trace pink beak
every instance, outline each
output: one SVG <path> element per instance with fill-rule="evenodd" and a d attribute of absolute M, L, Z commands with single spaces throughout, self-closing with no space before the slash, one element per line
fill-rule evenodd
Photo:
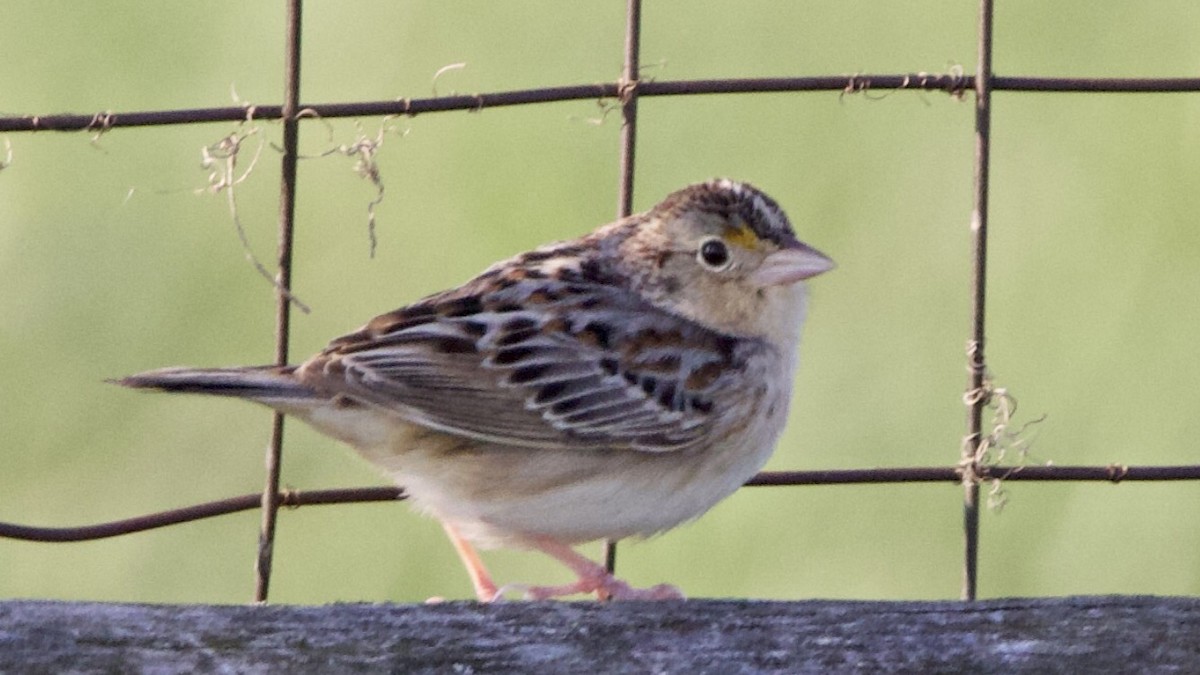
<path fill-rule="evenodd" d="M 793 284 L 831 270 L 836 266 L 830 258 L 819 251 L 800 242 L 796 242 L 793 246 L 779 250 L 767 256 L 758 270 L 752 273 L 749 280 L 758 287 L 764 287 Z"/>

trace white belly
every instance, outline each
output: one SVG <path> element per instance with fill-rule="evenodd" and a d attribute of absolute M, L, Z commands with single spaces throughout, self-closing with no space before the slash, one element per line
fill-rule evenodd
<path fill-rule="evenodd" d="M 328 402 L 311 408 L 287 410 L 323 432 L 353 446 L 403 488 L 418 509 L 455 524 L 463 535 L 483 546 L 518 546 L 529 536 L 547 537 L 566 543 L 653 535 L 695 518 L 740 487 L 764 465 L 772 453 L 785 422 L 790 394 L 790 380 L 786 390 L 765 391 L 755 407 L 748 400 L 733 403 L 726 412 L 744 427 L 726 434 L 725 440 L 707 441 L 695 447 L 677 451 L 649 452 L 630 450 L 537 449 L 499 446 L 426 429 L 371 407 L 348 408 Z"/>

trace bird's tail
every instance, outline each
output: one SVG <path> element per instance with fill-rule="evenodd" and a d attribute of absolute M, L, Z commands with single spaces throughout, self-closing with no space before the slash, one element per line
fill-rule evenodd
<path fill-rule="evenodd" d="M 138 389 L 151 389 L 174 393 L 190 393 L 234 397 L 258 401 L 269 404 L 273 401 L 291 401 L 320 398 L 317 392 L 303 384 L 294 377 L 295 366 L 254 366 L 250 367 L 216 368 L 195 368 L 177 367 L 149 371 L 111 381 L 122 386 Z"/>

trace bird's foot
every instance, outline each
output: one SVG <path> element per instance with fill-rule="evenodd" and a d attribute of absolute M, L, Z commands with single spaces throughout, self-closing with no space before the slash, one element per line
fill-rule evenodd
<path fill-rule="evenodd" d="M 503 601 L 509 593 L 520 593 L 525 600 L 545 600 L 595 592 L 599 592 L 602 581 L 587 579 L 581 579 L 575 583 L 555 586 L 539 586 L 517 583 L 507 584 L 497 590 L 489 602 Z"/>
<path fill-rule="evenodd" d="M 683 600 L 687 598 L 680 589 L 670 584 L 660 584 L 645 588 L 634 588 L 627 583 L 609 575 L 602 587 L 596 590 L 597 595 L 600 599 L 625 600 Z"/>
<path fill-rule="evenodd" d="M 600 600 L 681 600 L 686 598 L 677 587 L 667 584 L 661 584 L 647 588 L 634 588 L 627 583 L 606 573 L 602 576 L 580 578 L 576 583 L 553 586 L 535 586 L 523 584 L 508 584 L 498 589 L 488 602 L 503 601 L 507 594 L 519 592 L 525 600 L 545 600 L 581 594 L 595 593 Z"/>

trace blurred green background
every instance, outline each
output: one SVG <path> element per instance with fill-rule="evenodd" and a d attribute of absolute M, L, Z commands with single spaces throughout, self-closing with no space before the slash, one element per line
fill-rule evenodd
<path fill-rule="evenodd" d="M 246 261 L 222 196 L 207 194 L 199 150 L 238 129 L 231 123 L 83 133 L 7 134 L 14 159 L 0 179 L 0 520 L 35 525 L 87 524 L 258 491 L 270 422 L 268 411 L 236 402 L 137 394 L 104 383 L 104 379 L 160 366 L 263 363 L 273 355 L 273 291 Z M 834 256 L 841 267 L 816 282 L 791 423 L 769 469 L 800 469 L 953 464 L 964 428 L 964 346 L 969 330 L 972 104 L 937 93 L 873 91 L 645 99 L 641 102 L 635 208 L 642 209 L 683 184 L 721 175 L 754 182 L 785 205 L 803 238 Z M 997 383 L 1020 400 L 1017 423 L 1040 417 L 1030 461 L 1080 465 L 1196 463 L 1200 309 L 1200 95 L 1063 95 L 1001 93 L 995 97 L 988 353 Z M 393 119 L 303 124 L 294 289 L 314 312 L 294 316 L 293 353 L 300 359 L 372 316 L 471 277 L 493 261 L 549 240 L 573 237 L 613 218 L 616 202 L 619 116 L 588 101 Z M 618 571 L 640 585 L 671 581 L 697 597 L 956 598 L 960 583 L 960 490 L 951 484 L 744 489 L 697 522 L 645 543 L 621 546 Z M 277 103 L 282 89 L 283 2 L 50 2 L 6 6 L 0 26 L 0 115 L 122 111 L 231 105 L 231 86 L 243 102 Z M 438 77 L 440 95 L 615 80 L 621 69 L 623 2 L 311 2 L 305 14 L 303 101 L 332 102 L 431 96 L 442 66 L 468 64 Z M 695 2 L 652 0 L 644 7 L 643 76 L 657 79 L 975 70 L 975 15 L 973 2 Z M 1200 594 L 1200 489 L 1194 484 L 1022 484 L 1009 484 L 1006 509 L 982 517 L 981 596 L 1097 593 Z M 251 512 L 97 542 L 47 545 L 0 539 L 0 597 L 243 603 L 251 597 L 258 514 Z M 272 601 L 299 603 L 470 597 L 469 585 L 439 527 L 398 504 L 302 508 L 281 513 Z M 1200 70 L 1200 4 L 1188 0 L 1112 3 L 1006 0 L 997 7 L 995 71 L 1004 75 L 1193 76 Z M 334 443 L 295 423 L 288 427 L 283 483 L 298 489 L 385 484 L 371 467 Z M 268 146 L 237 196 L 252 250 L 265 261 L 273 258 L 279 154 Z M 387 195 L 378 209 L 379 252 L 370 259 L 365 210 L 376 194 L 344 155 L 321 153 L 380 131 L 387 128 L 378 160 Z M 558 565 L 528 552 L 497 552 L 487 557 L 501 581 L 566 581 Z M 245 147 L 278 140 L 278 125 L 264 123 Z"/>

